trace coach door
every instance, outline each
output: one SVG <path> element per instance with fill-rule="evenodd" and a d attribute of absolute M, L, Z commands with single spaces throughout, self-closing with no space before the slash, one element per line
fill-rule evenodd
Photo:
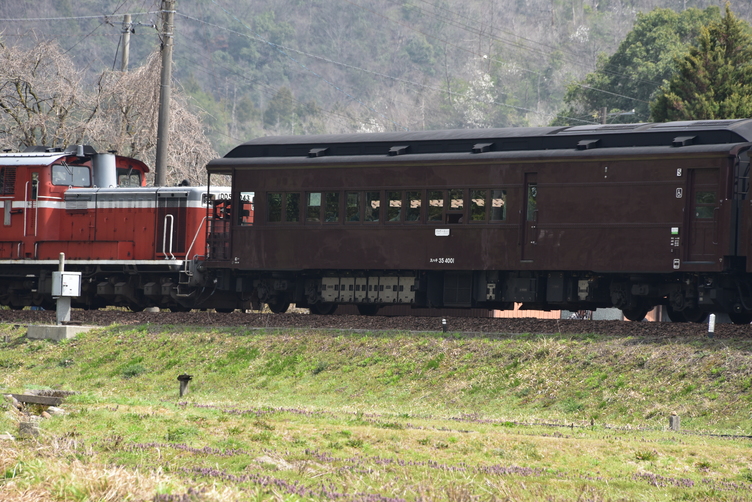
<path fill-rule="evenodd" d="M 526 201 L 523 208 L 523 226 L 521 240 L 521 259 L 524 261 L 532 261 L 534 258 L 534 252 L 537 242 L 538 228 L 537 230 L 538 220 L 537 197 L 537 173 L 525 173 L 525 184 L 524 188 L 526 196 Z"/>
<path fill-rule="evenodd" d="M 719 209 L 718 186 L 719 169 L 692 169 L 688 171 L 689 179 L 689 200 L 685 203 L 689 210 L 689 230 L 686 262 L 714 262 L 718 249 L 718 217 Z"/>

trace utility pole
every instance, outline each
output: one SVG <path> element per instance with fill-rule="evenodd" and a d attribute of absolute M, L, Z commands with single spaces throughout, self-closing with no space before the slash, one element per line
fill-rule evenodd
<path fill-rule="evenodd" d="M 172 53 L 174 37 L 173 23 L 175 10 L 175 0 L 162 0 L 162 31 L 161 35 L 162 41 L 162 63 L 160 97 L 158 120 L 156 161 L 156 176 L 155 185 L 164 186 L 166 181 L 167 167 L 167 155 L 169 140 L 169 129 L 170 115 L 169 108 L 171 92 L 171 81 Z"/>
<path fill-rule="evenodd" d="M 607 107 L 602 107 L 601 112 L 601 124 L 607 124 L 608 111 Z"/>
<path fill-rule="evenodd" d="M 129 58 L 129 52 L 130 36 L 132 32 L 132 26 L 131 15 L 125 14 L 123 20 L 123 25 L 122 29 L 123 39 L 123 47 L 121 65 L 121 71 L 126 72 L 128 68 Z"/>

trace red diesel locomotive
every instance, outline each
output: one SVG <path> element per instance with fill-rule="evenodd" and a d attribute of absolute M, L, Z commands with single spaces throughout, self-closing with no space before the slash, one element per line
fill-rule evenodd
<path fill-rule="evenodd" d="M 65 253 L 67 270 L 82 272 L 82 296 L 73 299 L 73 306 L 87 308 L 121 305 L 137 310 L 150 306 L 181 310 L 197 307 L 205 308 L 224 307 L 224 298 L 200 284 L 196 265 L 205 255 L 209 199 L 229 197 L 228 189 L 214 188 L 209 195 L 206 187 L 146 187 L 145 174 L 150 170 L 143 162 L 109 153 L 98 153 L 89 146 L 78 145 L 67 149 L 35 148 L 19 153 L 0 154 L 0 209 L 2 213 L 2 230 L 0 234 L 0 304 L 16 309 L 31 306 L 54 307 L 51 292 L 51 272 L 57 269 L 59 253 Z"/>

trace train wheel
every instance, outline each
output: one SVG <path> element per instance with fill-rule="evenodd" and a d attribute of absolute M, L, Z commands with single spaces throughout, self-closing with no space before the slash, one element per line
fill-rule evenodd
<path fill-rule="evenodd" d="M 742 312 L 744 313 L 728 313 L 730 319 L 733 323 L 738 325 L 749 324 L 752 322 L 752 313 Z"/>
<path fill-rule="evenodd" d="M 11 310 L 17 310 L 15 311 L 22 310 L 23 310 L 25 306 L 23 305 L 18 305 L 10 304 L 9 306 Z"/>
<path fill-rule="evenodd" d="M 176 304 L 168 307 L 168 309 L 172 312 L 189 312 L 191 309 L 180 304 Z"/>
<path fill-rule="evenodd" d="M 697 309 L 686 309 L 682 312 L 688 323 L 689 322 L 696 323 L 701 323 L 708 319 L 708 313 Z"/>
<path fill-rule="evenodd" d="M 143 305 L 135 304 L 129 304 L 128 307 L 132 312 L 142 312 L 145 308 Z"/>
<path fill-rule="evenodd" d="M 273 313 L 277 314 L 281 314 L 286 313 L 290 305 L 290 301 L 282 300 L 277 300 L 275 301 L 270 301 L 268 304 L 269 308 Z"/>
<path fill-rule="evenodd" d="M 233 308 L 215 308 L 215 311 L 219 313 L 231 313 L 235 311 L 235 309 Z"/>
<path fill-rule="evenodd" d="M 670 320 L 675 323 L 682 323 L 689 322 L 685 316 L 683 311 L 677 311 L 668 306 L 666 312 Z"/>
<path fill-rule="evenodd" d="M 317 303 L 309 307 L 310 314 L 323 315 L 330 315 L 335 312 L 337 308 L 337 304 L 329 303 Z"/>
<path fill-rule="evenodd" d="M 380 305 L 366 304 L 360 304 L 356 306 L 360 315 L 368 316 L 372 316 L 376 315 L 380 308 Z"/>
<path fill-rule="evenodd" d="M 625 318 L 631 321 L 639 322 L 645 319 L 645 317 L 649 311 L 649 309 L 642 307 L 636 307 L 631 309 L 622 309 L 622 312 Z"/>

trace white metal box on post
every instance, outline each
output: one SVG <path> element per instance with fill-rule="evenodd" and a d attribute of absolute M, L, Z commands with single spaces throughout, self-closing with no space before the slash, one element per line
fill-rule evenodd
<path fill-rule="evenodd" d="M 55 271 L 52 274 L 52 297 L 76 297 L 81 295 L 81 272 Z"/>
<path fill-rule="evenodd" d="M 59 259 L 59 270 L 52 273 L 52 296 L 57 299 L 56 304 L 56 316 L 58 325 L 69 322 L 71 313 L 71 298 L 76 297 L 81 295 L 81 272 L 67 272 L 64 270 L 65 260 L 65 254 L 60 252 Z"/>

